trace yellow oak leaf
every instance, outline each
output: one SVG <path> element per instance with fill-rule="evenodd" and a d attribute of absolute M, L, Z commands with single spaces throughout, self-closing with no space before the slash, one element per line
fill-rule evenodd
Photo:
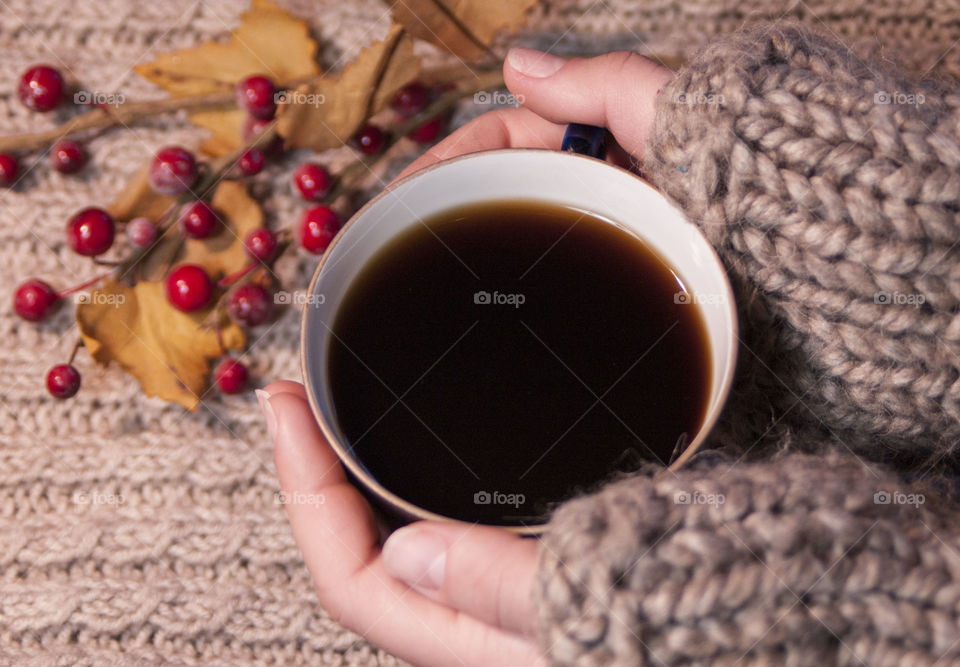
<path fill-rule="evenodd" d="M 211 366 L 210 362 L 223 354 L 215 330 L 200 323 L 207 313 L 183 313 L 169 304 L 163 283 L 142 281 L 131 287 L 108 280 L 76 309 L 76 318 L 85 347 L 97 362 L 104 365 L 114 362 L 139 381 L 146 394 L 177 403 L 194 412 L 209 385 Z M 223 315 L 221 322 L 221 339 L 226 349 L 241 349 L 245 343 L 244 331 Z"/>
<path fill-rule="evenodd" d="M 319 151 L 343 146 L 368 117 L 385 107 L 400 88 L 417 77 L 420 69 L 420 60 L 413 52 L 413 41 L 401 26 L 394 24 L 384 39 L 364 49 L 353 63 L 346 66 L 338 76 L 323 78 L 313 83 L 302 85 L 289 93 L 278 109 L 277 129 L 288 147 L 309 148 Z"/>
<path fill-rule="evenodd" d="M 403 25 L 412 36 L 432 43 L 466 61 L 475 62 L 483 59 L 489 55 L 489 46 L 498 31 L 515 29 L 524 23 L 526 11 L 535 4 L 538 0 L 384 0 L 391 8 L 393 19 Z"/>
<path fill-rule="evenodd" d="M 136 73 L 166 90 L 174 97 L 232 92 L 237 82 L 251 75 L 265 75 L 279 86 L 286 86 L 303 79 L 316 76 L 320 73 L 316 60 L 317 45 L 311 37 L 306 24 L 267 0 L 253 0 L 251 8 L 241 15 L 241 23 L 231 34 L 227 42 L 208 42 L 196 47 L 159 55 L 154 61 L 135 66 Z M 214 136 L 209 146 L 205 145 L 201 149 L 212 147 L 218 150 L 211 154 L 220 155 L 240 147 L 242 142 L 239 132 L 233 133 L 227 129 L 235 122 L 236 111 L 195 112 L 189 116 L 192 121 L 214 130 Z M 228 150 L 223 148 L 224 141 L 230 146 Z"/>

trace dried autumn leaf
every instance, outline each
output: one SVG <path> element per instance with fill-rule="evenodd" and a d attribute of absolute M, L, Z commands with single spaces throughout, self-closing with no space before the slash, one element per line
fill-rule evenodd
<path fill-rule="evenodd" d="M 212 236 L 204 239 L 189 239 L 184 245 L 182 255 L 177 259 L 177 263 L 189 263 L 201 265 L 215 278 L 234 273 L 245 267 L 251 261 L 242 241 L 249 232 L 263 226 L 263 213 L 257 202 L 248 195 L 246 187 L 242 182 L 227 180 L 219 184 L 210 203 L 226 227 Z"/>
<path fill-rule="evenodd" d="M 310 35 L 306 24 L 267 0 L 253 0 L 252 7 L 241 15 L 241 23 L 231 34 L 227 43 L 209 42 L 196 47 L 159 55 L 154 61 L 134 67 L 137 73 L 166 90 L 174 97 L 219 92 L 230 92 L 237 82 L 249 75 L 262 74 L 279 83 L 319 74 L 315 60 L 316 46 Z"/>
<path fill-rule="evenodd" d="M 200 146 L 200 150 L 209 155 L 218 157 L 232 153 L 244 144 L 242 136 L 244 124 L 248 116 L 246 111 L 238 109 L 226 111 L 211 111 L 195 112 L 189 116 L 192 123 L 209 130 L 211 134 Z"/>
<path fill-rule="evenodd" d="M 183 313 L 168 303 L 163 283 L 140 281 L 132 288 L 109 280 L 85 303 L 77 305 L 76 318 L 85 346 L 93 358 L 102 365 L 114 362 L 139 381 L 146 394 L 177 403 L 194 412 L 209 384 L 210 360 L 223 355 L 215 330 L 206 328 L 200 323 L 204 315 Z M 221 325 L 221 338 L 225 349 L 241 349 L 245 342 L 244 331 L 224 316 Z"/>
<path fill-rule="evenodd" d="M 413 41 L 400 25 L 393 25 L 383 41 L 377 42 L 363 50 L 354 62 L 345 67 L 338 77 L 325 77 L 314 83 L 301 86 L 289 95 L 287 103 L 282 104 L 278 112 L 277 131 L 285 140 L 286 145 L 298 148 L 308 147 L 318 151 L 342 146 L 360 127 L 367 118 L 387 105 L 399 89 L 417 77 L 420 69 L 420 60 L 413 53 Z"/>
<path fill-rule="evenodd" d="M 181 244 L 178 236 L 169 233 L 142 263 L 141 274 L 151 280 L 160 280 L 166 268 L 173 264 L 191 263 L 203 266 L 214 280 L 239 271 L 250 262 L 242 241 L 249 232 L 263 225 L 263 213 L 257 202 L 250 197 L 244 184 L 238 181 L 226 180 L 218 184 L 210 203 L 224 227 L 205 239 L 187 239 Z"/>
<path fill-rule="evenodd" d="M 489 54 L 488 47 L 498 31 L 515 29 L 524 23 L 526 10 L 536 4 L 537 0 L 385 0 L 390 7 L 394 19 L 401 24 L 415 37 L 432 43 L 469 62 L 479 61 Z"/>
<path fill-rule="evenodd" d="M 317 45 L 311 37 L 306 24 L 267 0 L 253 0 L 251 8 L 242 14 L 240 25 L 231 34 L 227 43 L 209 42 L 196 47 L 160 55 L 154 61 L 136 66 L 134 71 L 167 91 L 174 97 L 215 93 L 232 92 L 236 83 L 250 75 L 263 74 L 280 86 L 320 74 L 316 61 Z M 210 146 L 219 149 L 214 154 L 223 154 L 241 146 L 240 132 L 232 133 L 229 129 L 235 121 L 236 111 L 191 113 L 190 120 L 214 130 Z M 225 151 L 224 144 L 231 147 Z"/>
<path fill-rule="evenodd" d="M 117 221 L 128 221 L 137 217 L 145 217 L 155 222 L 159 220 L 171 205 L 176 201 L 174 197 L 157 194 L 150 186 L 148 181 L 149 163 L 137 173 L 125 187 L 107 210 Z"/>

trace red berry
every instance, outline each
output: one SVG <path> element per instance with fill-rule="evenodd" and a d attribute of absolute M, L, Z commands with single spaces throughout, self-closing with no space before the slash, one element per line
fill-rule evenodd
<path fill-rule="evenodd" d="M 261 262 L 268 262 L 274 257 L 277 247 L 277 243 L 275 235 L 269 230 L 265 228 L 258 228 L 248 233 L 244 240 L 244 244 L 248 254 L 253 258 Z"/>
<path fill-rule="evenodd" d="M 196 161 L 190 152 L 178 146 L 167 146 L 157 152 L 150 166 L 148 177 L 149 184 L 157 193 L 165 195 L 179 195 L 189 190 L 195 183 L 198 175 Z"/>
<path fill-rule="evenodd" d="M 257 284 L 248 283 L 235 288 L 228 297 L 227 312 L 231 319 L 238 324 L 249 326 L 257 326 L 263 323 L 270 317 L 272 310 L 272 302 L 269 294 L 265 288 Z"/>
<path fill-rule="evenodd" d="M 220 391 L 226 394 L 234 394 L 242 392 L 246 387 L 248 376 L 247 368 L 239 362 L 229 358 L 224 358 L 217 367 L 215 371 L 215 380 Z"/>
<path fill-rule="evenodd" d="M 242 138 L 245 143 L 249 143 L 252 139 L 260 135 L 272 122 L 271 120 L 257 119 L 249 115 L 244 123 L 241 134 Z M 267 145 L 260 148 L 267 156 L 275 155 L 283 151 L 283 141 L 279 136 L 275 136 Z"/>
<path fill-rule="evenodd" d="M 418 113 L 427 106 L 429 99 L 429 91 L 420 81 L 415 81 L 408 84 L 399 90 L 390 105 L 393 109 L 401 118 L 408 118 Z"/>
<path fill-rule="evenodd" d="M 238 106 L 244 109 L 253 117 L 259 119 L 271 119 L 274 115 L 276 110 L 275 87 L 271 80 L 262 76 L 250 76 L 237 84 L 236 92 Z"/>
<path fill-rule="evenodd" d="M 265 162 L 265 157 L 264 152 L 258 149 L 252 148 L 247 150 L 242 154 L 238 163 L 239 169 L 244 175 L 251 176 L 258 174 L 263 169 Z"/>
<path fill-rule="evenodd" d="M 129 221 L 126 227 L 126 235 L 131 245 L 137 248 L 145 248 L 150 246 L 156 239 L 157 231 L 156 227 L 152 221 L 144 217 L 140 217 Z"/>
<path fill-rule="evenodd" d="M 442 130 L 444 123 L 443 117 L 437 117 L 421 125 L 410 132 L 409 137 L 415 141 L 422 143 L 430 143 L 436 140 Z"/>
<path fill-rule="evenodd" d="M 19 164 L 14 156 L 4 153 L 0 153 L 0 187 L 10 187 L 16 183 L 19 172 Z"/>
<path fill-rule="evenodd" d="M 68 243 L 76 253 L 86 256 L 95 256 L 104 253 L 113 243 L 115 230 L 113 218 L 105 211 L 95 206 L 81 210 L 68 221 L 66 229 Z"/>
<path fill-rule="evenodd" d="M 205 238 L 211 236 L 217 228 L 218 219 L 213 209 L 205 201 L 199 200 L 185 207 L 180 215 L 179 222 L 182 233 L 189 238 Z"/>
<path fill-rule="evenodd" d="M 54 168 L 58 171 L 65 174 L 70 174 L 75 173 L 84 167 L 87 160 L 87 154 L 83 146 L 76 142 L 68 140 L 61 140 L 54 145 L 51 152 L 51 161 Z"/>
<path fill-rule="evenodd" d="M 192 312 L 206 307 L 211 301 L 214 289 L 212 281 L 203 268 L 195 265 L 186 264 L 178 267 L 169 274 L 166 280 L 166 288 L 168 299 L 173 306 L 184 312 Z"/>
<path fill-rule="evenodd" d="M 63 99 L 64 87 L 63 78 L 57 70 L 49 66 L 43 65 L 39 65 L 28 68 L 22 75 L 18 87 L 18 95 L 22 103 L 28 108 L 34 111 L 43 112 L 49 111 L 57 107 Z"/>
<path fill-rule="evenodd" d="M 40 321 L 45 319 L 52 313 L 60 298 L 49 284 L 41 280 L 31 279 L 21 284 L 17 289 L 14 295 L 14 310 L 22 318 L 29 321 Z"/>
<path fill-rule="evenodd" d="M 81 376 L 75 367 L 69 364 L 61 364 L 53 367 L 49 370 L 46 379 L 47 388 L 50 394 L 59 399 L 66 399 L 72 397 L 78 392 L 81 382 Z"/>
<path fill-rule="evenodd" d="M 386 142 L 386 137 L 383 131 L 375 125 L 367 124 L 360 129 L 353 137 L 353 142 L 360 152 L 366 155 L 374 155 L 383 150 Z"/>
<path fill-rule="evenodd" d="M 329 245 L 340 226 L 339 216 L 329 207 L 320 205 L 309 208 L 304 212 L 301 222 L 300 231 L 300 241 L 303 248 L 314 254 L 321 254 Z"/>
<path fill-rule="evenodd" d="M 293 174 L 293 183 L 302 198 L 307 201 L 319 201 L 329 193 L 332 187 L 332 178 L 327 169 L 320 165 L 312 162 L 304 162 L 296 168 Z"/>

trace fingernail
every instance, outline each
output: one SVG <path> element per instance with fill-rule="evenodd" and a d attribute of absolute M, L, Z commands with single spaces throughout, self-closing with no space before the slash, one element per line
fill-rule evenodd
<path fill-rule="evenodd" d="M 564 59 L 541 51 L 519 47 L 514 47 L 508 52 L 506 60 L 511 67 L 522 74 L 535 78 L 546 78 L 557 72 L 565 63 Z"/>
<path fill-rule="evenodd" d="M 275 413 L 270 403 L 270 394 L 264 390 L 256 388 L 255 393 L 266 423 L 267 429 L 270 436 L 271 440 L 275 440 L 277 422 Z"/>
<path fill-rule="evenodd" d="M 383 547 L 382 556 L 385 568 L 390 575 L 403 581 L 409 585 L 422 588 L 439 589 L 443 580 L 446 556 L 446 543 L 434 534 L 415 527 L 398 529 L 389 537 Z"/>

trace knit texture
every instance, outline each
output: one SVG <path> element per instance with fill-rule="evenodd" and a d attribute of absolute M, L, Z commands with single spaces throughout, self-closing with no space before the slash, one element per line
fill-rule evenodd
<path fill-rule="evenodd" d="M 641 665 L 862 665 L 881 666 L 954 664 L 960 660 L 960 582 L 960 554 L 955 521 L 944 519 L 948 508 L 935 506 L 935 495 L 902 485 L 885 472 L 864 465 L 849 456 L 793 454 L 772 462 L 746 465 L 733 461 L 692 467 L 675 474 L 634 478 L 610 485 L 597 495 L 569 502 L 556 512 L 540 549 L 541 588 L 538 592 L 543 638 L 554 664 L 587 667 Z"/>
<path fill-rule="evenodd" d="M 735 285 L 743 330 L 739 377 L 714 440 L 724 454 L 706 452 L 692 469 L 638 475 L 559 508 L 542 543 L 537 598 L 543 644 L 557 665 L 700 664 L 925 664 L 960 660 L 960 622 L 956 604 L 960 589 L 960 525 L 943 489 L 930 483 L 956 464 L 954 449 L 960 433 L 960 265 L 955 245 L 960 236 L 960 95 L 946 85 L 913 82 L 876 62 L 863 60 L 836 40 L 790 24 L 747 30 L 709 45 L 660 92 L 654 129 L 644 153 L 644 171 L 704 232 L 718 251 Z M 909 487 L 864 459 L 891 462 L 922 480 Z"/>
<path fill-rule="evenodd" d="M 795 27 L 781 27 L 714 42 L 661 93 L 654 132 L 645 155 L 645 168 L 652 179 L 701 227 L 721 255 L 749 305 L 756 291 L 771 313 L 765 323 L 750 316 L 744 326 L 776 341 L 764 363 L 783 383 L 767 395 L 781 414 L 800 399 L 815 419 L 850 442 L 851 448 L 875 454 L 877 436 L 908 455 L 939 457 L 949 454 L 960 436 L 960 295 L 960 215 L 960 93 L 929 83 L 916 83 L 860 58 L 838 42 Z"/>
<path fill-rule="evenodd" d="M 83 376 L 83 390 L 67 403 L 50 400 L 41 385 L 45 368 L 67 357 L 75 339 L 69 307 L 41 326 L 27 325 L 0 307 L 3 379 L 0 400 L 0 664 L 34 665 L 173 664 L 180 665 L 305 664 L 396 665 L 395 659 L 335 624 L 317 604 L 308 576 L 275 495 L 278 489 L 268 439 L 252 395 L 223 398 L 210 392 L 195 415 L 143 395 L 136 382 L 117 369 L 95 367 L 81 350 L 77 364 Z M 629 48 L 688 58 L 696 48 L 742 25 L 787 16 L 836 33 L 862 50 L 901 58 L 918 71 L 960 74 L 960 49 L 947 50 L 960 36 L 960 19 L 951 4 L 910 3 L 873 9 L 859 3 L 748 0 L 634 1 L 552 0 L 533 9 L 529 26 L 511 41 L 565 53 Z M 130 67 L 163 52 L 226 37 L 248 3 L 244 0 L 137 2 L 129 0 L 5 0 L 0 6 L 0 126 L 3 135 L 41 130 L 65 119 L 66 113 L 29 114 L 13 96 L 13 83 L 27 65 L 45 61 L 61 67 L 86 89 L 142 101 L 165 96 L 133 73 Z M 13 191 L 0 190 L 0 271 L 6 304 L 19 280 L 36 275 L 62 287 L 94 274 L 94 267 L 64 247 L 63 222 L 82 205 L 108 203 L 155 149 L 170 143 L 197 145 L 204 134 L 179 119 L 164 118 L 100 135 L 89 144 L 93 161 L 80 175 L 64 177 L 47 168 L 44 155 L 25 161 L 29 173 Z M 388 28 L 383 4 L 375 0 L 278 0 L 309 23 L 318 40 L 323 67 L 338 68 Z M 298 313 L 293 309 L 259 331 L 248 359 L 255 384 L 278 378 L 298 378 Z M 303 206 L 289 193 L 288 172 L 306 155 L 298 154 L 257 178 L 272 185 L 265 204 L 271 224 L 288 225 Z M 315 259 L 283 259 L 276 268 L 289 286 L 306 286 Z"/>

